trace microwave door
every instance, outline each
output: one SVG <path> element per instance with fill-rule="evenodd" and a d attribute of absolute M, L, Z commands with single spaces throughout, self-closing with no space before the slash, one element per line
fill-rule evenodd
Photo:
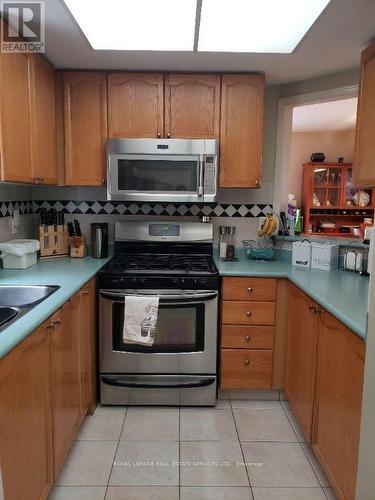
<path fill-rule="evenodd" d="M 183 155 L 179 156 L 145 155 L 111 155 L 109 163 L 109 186 L 111 199 L 150 201 L 199 201 L 203 193 L 203 161 L 201 156 L 197 155 L 191 156 Z"/>

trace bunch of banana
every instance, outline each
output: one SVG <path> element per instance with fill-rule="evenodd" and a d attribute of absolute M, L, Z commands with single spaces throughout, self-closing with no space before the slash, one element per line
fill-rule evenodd
<path fill-rule="evenodd" d="M 272 214 L 268 213 L 263 224 L 262 224 L 261 228 L 258 232 L 258 236 L 269 236 L 273 234 L 274 232 L 278 227 L 278 221 L 276 217 Z"/>

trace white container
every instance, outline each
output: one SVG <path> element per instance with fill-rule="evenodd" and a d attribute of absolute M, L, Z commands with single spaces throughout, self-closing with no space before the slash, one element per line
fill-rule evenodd
<path fill-rule="evenodd" d="M 326 270 L 334 270 L 338 268 L 339 252 L 339 246 L 334 244 L 326 243 L 321 243 L 313 242 L 311 245 L 311 268 L 315 269 Z"/>
<path fill-rule="evenodd" d="M 23 256 L 19 256 L 10 254 L 7 254 L 3 259 L 3 269 L 24 269 L 29 267 L 37 263 L 37 251 L 25 254 Z"/>
<path fill-rule="evenodd" d="M 2 260 L 4 269 L 25 269 L 37 263 L 37 252 L 40 247 L 39 240 L 15 239 L 6 242 L 0 243 L 1 258 Z"/>
<path fill-rule="evenodd" d="M 292 244 L 292 261 L 293 265 L 303 268 L 310 268 L 311 262 L 311 243 L 307 241 L 297 241 Z"/>

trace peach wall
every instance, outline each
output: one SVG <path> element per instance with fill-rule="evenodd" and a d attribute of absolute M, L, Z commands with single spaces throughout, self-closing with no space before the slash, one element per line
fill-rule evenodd
<path fill-rule="evenodd" d="M 337 161 L 338 157 L 344 157 L 344 162 L 349 162 L 353 160 L 354 146 L 355 130 L 348 130 L 344 131 L 301 132 L 295 132 L 292 134 L 289 184 L 289 192 L 296 195 L 298 205 L 301 205 L 302 179 L 302 164 L 309 162 L 311 153 L 316 152 L 324 152 L 326 157 L 324 161 L 332 162 Z M 288 193 L 285 193 L 286 198 Z"/>

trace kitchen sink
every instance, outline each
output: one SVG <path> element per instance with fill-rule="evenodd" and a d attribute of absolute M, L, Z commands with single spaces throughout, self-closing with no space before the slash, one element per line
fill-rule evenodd
<path fill-rule="evenodd" d="M 18 315 L 19 311 L 17 308 L 11 307 L 0 307 L 0 328 L 12 320 Z"/>
<path fill-rule="evenodd" d="M 17 320 L 60 288 L 59 286 L 55 285 L 0 285 L 0 332 Z"/>
<path fill-rule="evenodd" d="M 31 306 L 33 307 L 44 300 L 58 289 L 60 286 L 50 285 L 20 285 L 22 286 L 14 285 L 0 285 L 0 306 L 17 307 L 27 307 Z"/>

